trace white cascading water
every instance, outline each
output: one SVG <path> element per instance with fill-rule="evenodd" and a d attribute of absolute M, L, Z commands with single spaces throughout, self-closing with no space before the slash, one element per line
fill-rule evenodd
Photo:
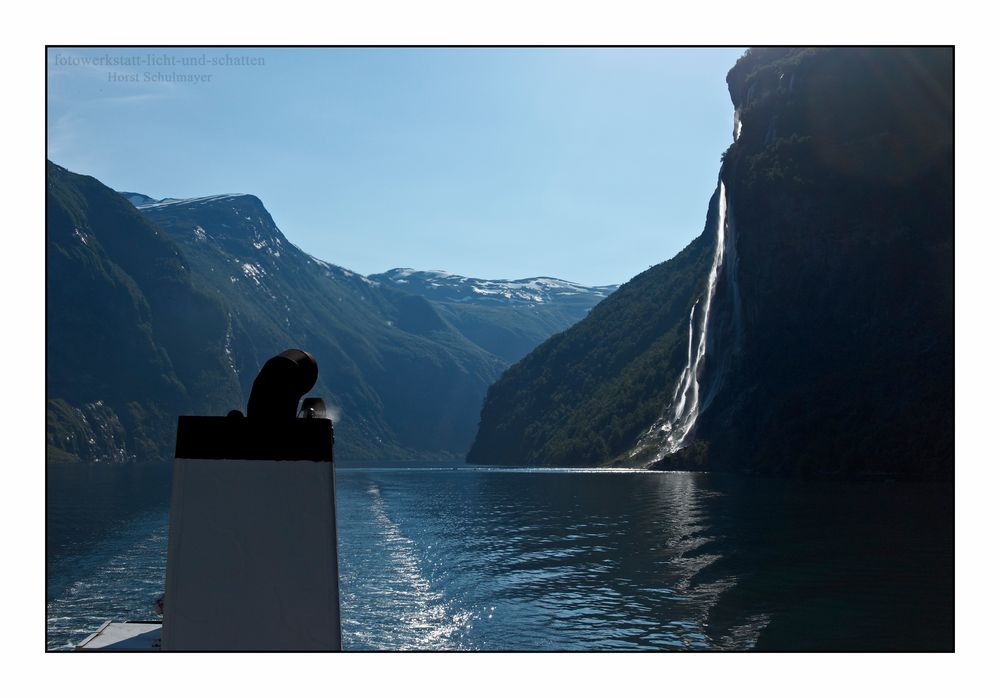
<path fill-rule="evenodd" d="M 702 405 L 700 401 L 700 380 L 708 344 L 708 332 L 711 308 L 721 267 L 728 251 L 731 261 L 728 267 L 729 274 L 727 279 L 733 296 L 737 329 L 739 325 L 739 298 L 735 275 L 735 245 L 726 237 L 727 219 L 727 201 L 725 185 L 720 175 L 717 191 L 717 210 L 716 246 L 704 293 L 693 303 L 689 317 L 687 361 L 675 388 L 671 402 L 660 417 L 639 440 L 629 456 L 634 457 L 652 447 L 657 447 L 657 455 L 651 460 L 657 460 L 682 448 L 698 417 Z M 738 107 L 734 114 L 733 141 L 737 142 L 743 128 Z M 703 304 L 698 330 L 697 349 L 694 353 L 695 317 L 699 304 Z"/>
<path fill-rule="evenodd" d="M 661 417 L 643 436 L 631 454 L 633 457 L 651 445 L 658 445 L 657 459 L 679 450 L 696 422 L 699 412 L 700 375 L 704 364 L 711 307 L 726 248 L 725 239 L 727 201 L 724 184 L 720 179 L 718 187 L 718 212 L 715 250 L 704 293 L 693 304 L 689 317 L 689 329 L 687 362 L 675 388 L 672 401 Z M 700 320 L 696 331 L 695 317 L 699 304 L 703 304 Z M 697 331 L 696 351 L 694 342 Z"/>

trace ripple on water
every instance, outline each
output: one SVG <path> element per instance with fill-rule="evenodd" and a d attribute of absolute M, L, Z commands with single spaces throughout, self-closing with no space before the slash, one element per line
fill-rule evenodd
<path fill-rule="evenodd" d="M 953 646 L 953 541 L 937 522 L 948 519 L 947 500 L 913 488 L 811 486 L 807 483 L 731 481 L 689 473 L 520 472 L 510 469 L 367 469 L 338 471 L 337 513 L 339 536 L 344 649 L 620 650 L 782 649 L 915 649 Z M 166 511 L 131 518 L 100 539 L 60 546 L 48 565 L 47 646 L 52 649 L 72 647 L 107 620 L 150 619 L 153 599 L 162 591 L 166 543 Z"/>

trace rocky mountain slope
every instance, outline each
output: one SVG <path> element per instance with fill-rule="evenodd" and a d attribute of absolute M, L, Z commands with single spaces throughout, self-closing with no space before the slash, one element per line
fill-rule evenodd
<path fill-rule="evenodd" d="M 47 452 L 50 459 L 127 461 L 138 454 L 165 457 L 172 451 L 172 431 L 178 414 L 194 410 L 220 414 L 241 400 L 238 382 L 225 362 L 226 310 L 216 296 L 200 287 L 180 247 L 140 215 L 129 202 L 93 178 L 77 175 L 51 163 L 47 164 L 46 241 Z"/>
<path fill-rule="evenodd" d="M 337 452 L 341 459 L 444 458 L 464 453 L 471 442 L 485 390 L 515 354 L 569 324 L 573 313 L 586 313 L 587 302 L 546 316 L 543 308 L 530 316 L 540 318 L 524 331 L 516 329 L 526 316 L 510 319 L 522 306 L 506 300 L 468 314 L 402 289 L 387 279 L 371 279 L 312 257 L 288 242 L 258 198 L 241 194 L 158 200 L 134 192 L 116 193 L 95 180 L 48 163 L 47 246 L 48 453 L 51 460 L 141 460 L 170 458 L 177 414 L 225 414 L 229 409 L 243 408 L 256 372 L 267 358 L 291 346 L 312 351 L 321 369 L 314 392 L 339 412 Z M 590 306 L 601 297 L 590 293 Z"/>

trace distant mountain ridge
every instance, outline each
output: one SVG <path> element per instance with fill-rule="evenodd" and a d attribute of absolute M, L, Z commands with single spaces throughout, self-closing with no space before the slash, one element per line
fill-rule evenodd
<path fill-rule="evenodd" d="M 48 163 L 47 233 L 48 446 L 50 458 L 66 460 L 137 460 L 169 458 L 177 414 L 224 414 L 232 408 L 243 409 L 253 379 L 265 359 L 289 347 L 301 347 L 316 355 L 321 374 L 315 390 L 341 417 L 337 427 L 337 456 L 343 459 L 455 458 L 469 448 L 485 389 L 511 361 L 502 357 L 507 341 L 477 343 L 466 334 L 505 337 L 512 322 L 504 304 L 463 315 L 441 304 L 313 257 L 286 240 L 257 196 L 236 194 L 160 200 L 135 192 L 115 193 L 97 181 Z M 530 344 L 570 324 L 550 313 L 517 336 Z"/>
<path fill-rule="evenodd" d="M 185 201 L 191 201 L 195 198 L 186 199 L 169 197 L 160 199 L 156 199 L 145 194 L 134 192 L 120 191 L 119 194 L 124 197 L 137 208 L 141 208 L 152 205 L 175 203 Z M 243 194 L 227 194 L 221 196 L 246 196 Z M 214 197 L 197 197 L 200 198 L 216 198 Z"/>
<path fill-rule="evenodd" d="M 120 191 L 119 194 L 125 198 L 131 203 L 136 206 L 149 203 L 156 203 L 159 201 L 142 193 Z"/>
<path fill-rule="evenodd" d="M 508 363 L 516 362 L 542 341 L 581 320 L 594 306 L 617 288 L 614 284 L 594 287 L 550 277 L 537 277 L 515 280 L 489 280 L 463 276 L 442 271 L 419 271 L 408 268 L 396 268 L 383 273 L 366 276 L 310 256 L 311 261 L 336 278 L 351 279 L 374 286 L 385 284 L 387 288 L 427 299 L 442 318 L 472 343 Z M 250 195 L 232 193 L 180 199 L 172 198 L 157 199 L 133 192 L 123 192 L 143 214 L 157 222 L 178 206 L 199 210 L 203 207 L 225 206 Z M 240 272 L 262 278 L 258 266 L 245 263 Z M 268 243 L 258 239 L 254 244 L 255 251 Z M 197 226 L 194 233 L 197 239 L 206 233 Z"/>
<path fill-rule="evenodd" d="M 550 277 L 535 277 L 513 280 L 487 280 L 468 277 L 437 270 L 419 271 L 408 268 L 396 268 L 380 274 L 371 275 L 370 278 L 394 283 L 410 292 L 414 292 L 432 299 L 459 302 L 508 302 L 529 304 L 566 303 L 583 297 L 585 305 L 590 305 L 593 298 L 603 299 L 616 289 L 617 285 L 591 287 Z"/>
<path fill-rule="evenodd" d="M 338 427 L 338 456 L 349 459 L 424 457 L 432 459 L 463 451 L 475 427 L 474 413 L 486 386 L 505 366 L 498 358 L 473 345 L 442 320 L 427 301 L 380 285 L 341 267 L 314 258 L 287 241 L 257 196 L 227 194 L 153 203 L 140 206 L 139 212 L 178 243 L 197 278 L 220 298 L 227 311 L 226 343 L 219 351 L 225 355 L 246 396 L 258 369 L 269 356 L 294 345 L 312 352 L 320 365 L 320 380 L 313 392 L 322 396 L 344 416 Z M 447 400 L 431 401 L 445 395 Z"/>
<path fill-rule="evenodd" d="M 509 363 L 519 360 L 542 341 L 582 320 L 594 306 L 615 290 L 615 286 L 591 287 L 548 277 L 538 277 L 516 280 L 483 280 L 440 271 L 418 271 L 403 268 L 369 276 L 371 280 L 386 284 L 426 298 L 434 304 L 440 314 L 469 340 Z"/>

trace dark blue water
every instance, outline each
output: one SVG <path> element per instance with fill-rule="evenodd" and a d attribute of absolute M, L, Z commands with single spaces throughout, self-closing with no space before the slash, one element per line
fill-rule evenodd
<path fill-rule="evenodd" d="M 801 482 L 691 473 L 503 469 L 456 466 L 337 468 L 337 493 L 344 647 L 348 649 L 579 650 L 759 649 L 766 650 L 954 650 L 954 498 L 952 488 L 938 484 Z M 169 474 L 167 467 L 50 466 L 48 471 L 47 646 L 54 649 L 73 646 L 106 620 L 150 619 L 164 580 Z"/>

